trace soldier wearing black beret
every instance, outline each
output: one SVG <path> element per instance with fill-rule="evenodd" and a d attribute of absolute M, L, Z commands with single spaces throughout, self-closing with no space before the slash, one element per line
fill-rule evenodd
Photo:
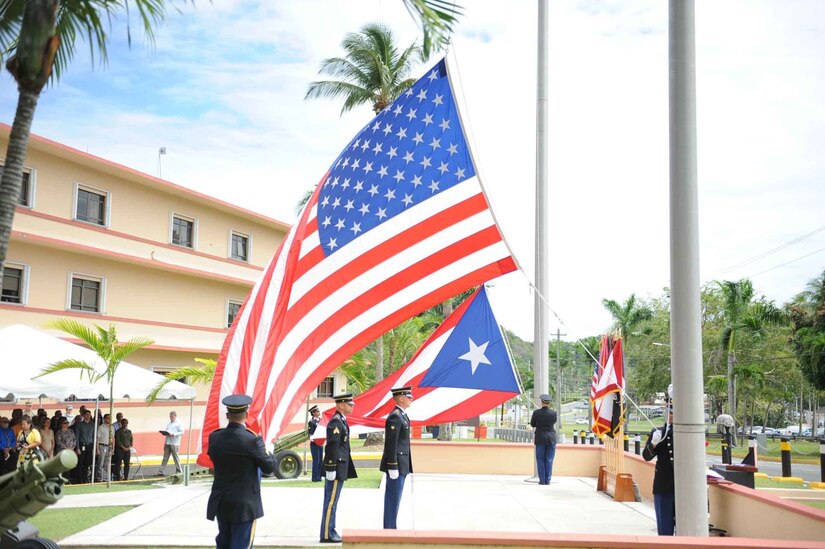
<path fill-rule="evenodd" d="M 385 489 L 383 526 L 386 529 L 396 529 L 398 513 L 406 476 L 413 472 L 410 449 L 410 421 L 405 411 L 412 404 L 412 386 L 391 389 L 396 406 L 386 419 L 385 428 L 385 440 L 384 449 L 379 469 L 387 474 Z"/>
<path fill-rule="evenodd" d="M 312 460 L 312 473 L 311 478 L 312 482 L 322 482 L 321 472 L 323 456 L 323 445 L 320 445 L 313 441 L 310 441 L 310 448 Z M 307 427 L 310 438 L 315 432 L 319 423 L 321 414 L 317 404 L 308 409 L 311 416 Z"/>
<path fill-rule="evenodd" d="M 267 454 L 262 438 L 246 428 L 244 424 L 252 399 L 245 394 L 227 396 L 222 401 L 226 408 L 227 426 L 211 433 L 209 437 L 208 454 L 214 465 L 214 478 L 207 509 L 207 519 L 212 520 L 217 519 L 219 532 L 215 542 L 218 549 L 236 549 L 252 547 L 254 534 L 254 521 L 264 515 L 260 492 L 261 471 L 268 474 L 274 472 L 276 465 L 275 456 Z"/>
<path fill-rule="evenodd" d="M 320 543 L 337 543 L 342 540 L 336 530 L 336 514 L 338 501 L 345 481 L 349 478 L 356 478 L 357 476 L 351 456 L 350 445 L 350 432 L 346 420 L 346 415 L 352 414 L 354 403 L 352 394 L 348 393 L 333 397 L 336 405 L 336 411 L 327 426 L 325 455 L 323 460 L 326 479 L 324 489 L 324 497 L 320 535 Z"/>

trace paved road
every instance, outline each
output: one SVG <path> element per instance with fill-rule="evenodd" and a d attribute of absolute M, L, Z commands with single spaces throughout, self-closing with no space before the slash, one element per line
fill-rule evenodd
<path fill-rule="evenodd" d="M 821 481 L 820 474 L 820 466 L 808 464 L 792 463 L 792 476 L 802 478 L 807 481 Z M 777 462 L 763 461 L 759 461 L 758 465 L 759 471 L 767 474 L 771 476 L 781 476 L 782 472 L 781 463 Z M 722 464 L 721 456 L 707 455 L 707 461 L 711 464 Z M 734 464 L 740 463 L 742 459 L 733 459 Z"/>

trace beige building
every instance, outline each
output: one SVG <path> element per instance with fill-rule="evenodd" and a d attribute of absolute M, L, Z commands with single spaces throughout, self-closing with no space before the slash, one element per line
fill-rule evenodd
<path fill-rule="evenodd" d="M 194 364 L 194 357 L 217 358 L 228 328 L 246 296 L 289 229 L 290 225 L 32 134 L 25 166 L 24 187 L 16 212 L 5 267 L 0 308 L 0 327 L 19 323 L 41 328 L 45 322 L 62 316 L 104 326 L 115 324 L 121 341 L 136 337 L 150 337 L 156 343 L 129 356 L 128 361 L 159 373 Z M 324 398 L 344 384 L 338 374 L 322 385 Z M 0 124 L 0 151 L 6 151 L 10 127 Z M 199 386 L 197 408 L 201 411 L 209 389 Z M 143 402 L 118 403 L 118 408 L 145 407 Z M 132 420 L 133 431 L 142 427 Z M 153 423 L 147 430 L 159 428 Z"/>

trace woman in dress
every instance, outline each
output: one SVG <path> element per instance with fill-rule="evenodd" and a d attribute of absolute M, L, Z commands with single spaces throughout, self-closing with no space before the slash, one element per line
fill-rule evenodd
<path fill-rule="evenodd" d="M 55 450 L 55 434 L 53 430 L 52 432 L 50 418 L 46 417 L 41 417 L 39 422 L 39 426 L 37 428 L 40 433 L 41 439 L 41 447 L 47 458 L 53 457 Z"/>
<path fill-rule="evenodd" d="M 17 439 L 19 452 L 18 463 L 22 463 L 37 458 L 36 448 L 40 447 L 41 439 L 39 432 L 32 428 L 32 422 L 31 417 L 27 415 L 23 415 L 20 421 L 21 428 Z"/>

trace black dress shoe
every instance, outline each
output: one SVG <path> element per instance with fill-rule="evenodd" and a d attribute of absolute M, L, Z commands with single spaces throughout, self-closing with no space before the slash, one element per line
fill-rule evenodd
<path fill-rule="evenodd" d="M 320 539 L 320 543 L 341 543 L 342 539 L 342 538 L 338 536 L 334 536 L 327 539 L 328 538 L 322 538 Z"/>

